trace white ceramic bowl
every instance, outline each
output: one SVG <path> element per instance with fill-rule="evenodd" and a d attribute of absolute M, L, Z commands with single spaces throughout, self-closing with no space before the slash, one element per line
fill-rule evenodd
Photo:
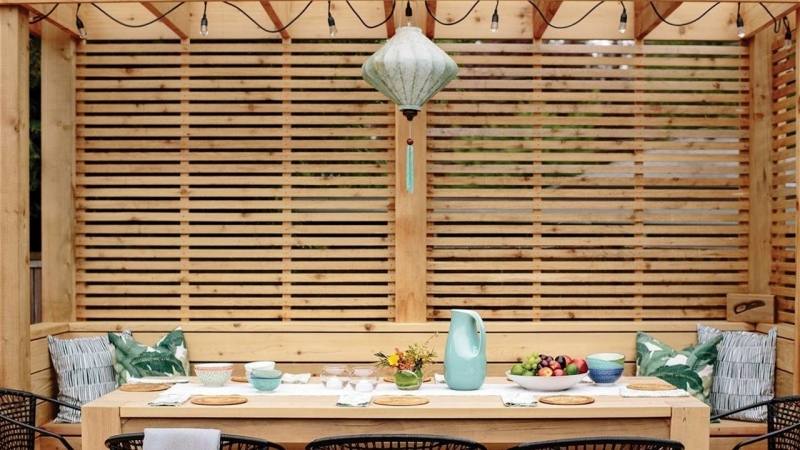
<path fill-rule="evenodd" d="M 511 380 L 515 382 L 525 389 L 535 391 L 559 391 L 566 390 L 579 383 L 586 377 L 586 374 L 544 377 L 540 376 L 527 376 L 513 375 L 506 371 L 506 376 Z"/>
<path fill-rule="evenodd" d="M 195 372 L 203 385 L 211 387 L 218 387 L 223 386 L 230 380 L 233 370 L 233 364 L 229 363 L 204 363 L 194 365 Z"/>
<path fill-rule="evenodd" d="M 276 363 L 273 361 L 254 361 L 256 362 L 251 362 L 244 365 L 246 376 L 250 377 L 252 370 L 255 369 L 271 370 L 275 369 Z"/>

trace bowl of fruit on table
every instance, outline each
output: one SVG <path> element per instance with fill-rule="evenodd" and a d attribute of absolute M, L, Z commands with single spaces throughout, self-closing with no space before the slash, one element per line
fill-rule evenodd
<path fill-rule="evenodd" d="M 586 361 L 581 358 L 572 358 L 566 355 L 561 355 L 554 357 L 544 354 L 531 354 L 519 363 L 514 365 L 506 374 L 508 378 L 527 390 L 542 391 L 559 391 L 568 389 L 580 382 L 585 378 L 588 368 Z"/>

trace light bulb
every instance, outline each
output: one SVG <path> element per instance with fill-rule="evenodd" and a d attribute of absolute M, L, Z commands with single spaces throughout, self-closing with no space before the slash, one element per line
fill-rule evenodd
<path fill-rule="evenodd" d="M 328 19 L 329 33 L 331 37 L 335 37 L 337 33 L 337 29 L 336 26 L 335 21 L 332 15 L 329 13 L 328 15 Z"/>
<path fill-rule="evenodd" d="M 620 17 L 618 31 L 623 34 L 627 31 L 627 19 L 628 21 L 627 13 L 626 9 L 623 9 L 623 10 Z"/>
<path fill-rule="evenodd" d="M 499 27 L 499 16 L 497 8 L 496 7 L 492 15 L 490 29 L 493 33 L 498 31 Z"/>
<path fill-rule="evenodd" d="M 76 27 L 78 31 L 80 38 L 85 40 L 87 36 L 87 33 L 84 24 L 80 18 L 76 14 Z"/>
<path fill-rule="evenodd" d="M 736 24 L 737 28 L 737 35 L 740 39 L 745 37 L 746 36 L 744 24 L 744 20 L 740 14 L 737 14 Z"/>
<path fill-rule="evenodd" d="M 205 37 L 206 36 L 208 35 L 208 20 L 206 16 L 207 15 L 203 15 L 200 22 L 200 31 L 201 35 Z"/>
<path fill-rule="evenodd" d="M 413 13 L 410 1 L 408 1 L 406 5 L 405 12 L 406 25 L 410 26 L 412 25 Z"/>
<path fill-rule="evenodd" d="M 792 46 L 792 35 L 791 30 L 790 30 L 787 25 L 786 30 L 784 36 L 783 49 L 785 50 L 789 50 Z"/>

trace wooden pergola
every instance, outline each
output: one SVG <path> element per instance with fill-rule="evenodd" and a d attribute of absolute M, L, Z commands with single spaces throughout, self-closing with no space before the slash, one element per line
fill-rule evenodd
<path fill-rule="evenodd" d="M 592 333 L 616 343 L 638 329 L 654 329 L 683 344 L 697 322 L 726 323 L 726 297 L 735 293 L 775 301 L 775 315 L 760 323 L 727 325 L 761 331 L 776 323 L 780 334 L 777 392 L 800 392 L 796 297 L 797 195 L 797 24 L 800 1 L 742 2 L 534 0 L 539 11 L 523 0 L 481 1 L 457 24 L 473 4 L 472 0 L 412 0 L 413 22 L 460 64 L 461 76 L 431 101 L 411 125 L 360 78 L 360 64 L 403 24 L 405 1 L 335 0 L 329 4 L 339 32 L 331 38 L 327 23 L 328 1 L 161 2 L 67 0 L 63 2 L 0 0 L 0 250 L 0 385 L 54 393 L 44 335 L 86 335 L 128 327 L 148 336 L 179 323 L 212 348 L 197 361 L 241 357 L 218 338 L 242 332 L 249 344 L 257 333 L 282 333 L 295 345 L 314 345 L 317 331 L 344 325 L 335 346 L 371 333 L 394 339 L 441 330 L 452 306 L 478 309 L 507 344 L 516 335 Z M 41 38 L 43 323 L 31 327 L 28 235 L 29 35 Z M 421 155 L 414 163 L 422 187 L 409 194 L 403 187 L 405 139 L 412 134 Z M 298 368 L 321 360 L 281 349 Z M 496 33 L 489 26 L 496 6 L 501 20 Z M 205 12 L 210 26 L 206 37 L 198 26 Z M 744 37 L 737 36 L 737 14 L 742 17 Z M 497 368 L 513 355 L 505 353 L 496 358 Z M 628 29 L 618 30 L 623 7 Z M 81 39 L 76 17 L 84 24 L 86 39 Z"/>

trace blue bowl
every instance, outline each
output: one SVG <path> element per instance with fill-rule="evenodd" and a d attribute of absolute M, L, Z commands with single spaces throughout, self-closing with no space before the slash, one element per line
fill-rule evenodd
<path fill-rule="evenodd" d="M 273 378 L 262 378 L 250 376 L 250 381 L 251 385 L 258 391 L 273 391 L 279 387 L 281 383 L 281 377 Z"/>
<path fill-rule="evenodd" d="M 610 385 L 616 383 L 622 375 L 624 369 L 622 368 L 601 369 L 595 368 L 590 368 L 588 374 L 590 379 L 597 384 L 602 385 Z"/>

